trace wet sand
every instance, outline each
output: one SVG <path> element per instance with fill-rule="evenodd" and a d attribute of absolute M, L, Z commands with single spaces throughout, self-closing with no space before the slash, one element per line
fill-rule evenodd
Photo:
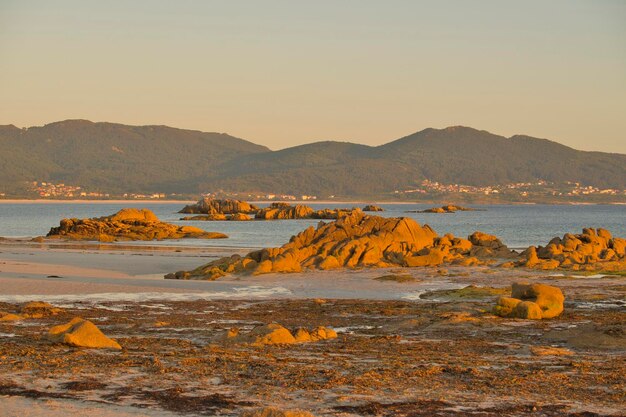
<path fill-rule="evenodd" d="M 321 416 L 524 416 L 621 416 L 626 406 L 626 278 L 550 276 L 542 272 L 480 268 L 424 268 L 352 271 L 234 277 L 213 282 L 162 280 L 163 268 L 171 265 L 196 266 L 219 254 L 192 250 L 109 250 L 0 246 L 0 310 L 18 311 L 20 302 L 43 298 L 66 310 L 59 315 L 0 324 L 0 404 L 7 415 L 213 415 L 238 416 L 244 410 L 271 405 L 285 409 L 302 408 Z M 520 278 L 560 286 L 566 295 L 565 313 L 557 319 L 538 321 L 502 319 L 489 314 L 497 295 L 486 293 L 463 298 L 462 293 L 441 291 L 474 285 L 505 290 Z M 338 330 L 338 339 L 283 346 L 226 345 L 220 337 L 233 326 L 243 331 L 275 321 L 290 328 L 328 326 Z M 49 343 L 43 335 L 51 326 L 69 321 L 75 315 L 91 320 L 123 346 L 122 352 L 80 349 Z M 373 278 L 394 274 L 411 275 L 405 282 L 380 281 Z"/>

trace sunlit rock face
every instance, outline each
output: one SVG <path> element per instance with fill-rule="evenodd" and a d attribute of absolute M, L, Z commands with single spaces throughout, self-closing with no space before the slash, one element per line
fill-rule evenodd
<path fill-rule="evenodd" d="M 227 238 L 225 234 L 213 232 L 207 232 L 199 228 L 188 226 L 180 226 L 160 221 L 152 211 L 145 209 L 126 208 L 110 216 L 86 219 L 62 219 L 58 227 L 53 227 L 46 236 L 50 238 L 58 238 L 72 240 L 94 240 L 104 242 L 119 241 L 156 240 L 190 238 L 208 239 Z"/>

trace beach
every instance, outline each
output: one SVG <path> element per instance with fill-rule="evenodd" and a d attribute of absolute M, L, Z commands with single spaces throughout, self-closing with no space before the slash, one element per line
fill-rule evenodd
<path fill-rule="evenodd" d="M 194 267 L 232 252 L 232 248 L 155 247 L 131 244 L 115 247 L 89 243 L 36 243 L 18 240 L 0 241 L 0 310 L 16 310 L 24 302 L 42 299 L 63 310 L 60 314 L 0 325 L 0 401 L 5 405 L 5 415 L 54 416 L 64 412 L 130 416 L 210 415 L 239 416 L 243 411 L 272 406 L 282 409 L 304 409 L 321 416 L 421 416 L 440 415 L 521 416 L 531 412 L 546 416 L 617 416 L 623 411 L 626 307 L 624 277 L 500 270 L 489 266 L 342 270 L 254 276 L 233 276 L 214 281 L 163 280 L 163 274 L 179 268 Z M 521 280 L 558 285 L 566 295 L 565 313 L 557 320 L 531 321 L 499 318 L 489 314 L 497 296 L 510 290 L 511 283 Z M 244 332 L 273 321 L 289 328 L 327 326 L 336 330 L 337 339 L 284 346 L 225 345 L 224 333 L 235 327 Z M 49 328 L 77 316 L 88 319 L 123 346 L 121 352 L 79 349 L 51 343 L 44 336 Z M 466 291 L 469 285 L 493 290 Z M 401 280 L 377 278 L 401 275 Z"/>

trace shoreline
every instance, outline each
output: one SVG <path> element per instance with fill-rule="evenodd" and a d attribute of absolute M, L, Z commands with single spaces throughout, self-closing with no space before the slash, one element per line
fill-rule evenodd
<path fill-rule="evenodd" d="M 74 199 L 70 200 L 56 199 L 0 199 L 0 205 L 5 204 L 123 204 L 127 203 L 148 204 L 194 204 L 198 200 L 125 200 L 121 199 L 101 200 L 88 200 Z M 443 202 L 402 201 L 357 200 L 254 200 L 240 200 L 255 204 L 269 204 L 277 202 L 295 204 L 353 204 L 410 205 L 436 205 L 446 204 Z M 468 205 L 485 206 L 515 206 L 538 205 L 554 206 L 571 205 L 577 206 L 594 205 L 626 205 L 626 201 L 622 202 L 554 202 L 550 203 L 528 202 L 504 202 L 482 203 L 463 203 Z"/>

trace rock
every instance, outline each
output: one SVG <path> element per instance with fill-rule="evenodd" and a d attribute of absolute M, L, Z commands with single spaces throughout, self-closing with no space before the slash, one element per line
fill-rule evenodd
<path fill-rule="evenodd" d="M 380 212 L 384 211 L 384 209 L 378 206 L 370 204 L 371 205 L 365 205 L 367 206 L 363 207 L 362 211 L 367 212 Z"/>
<path fill-rule="evenodd" d="M 477 243 L 488 246 L 474 246 L 471 241 L 454 237 L 450 234 L 440 237 L 427 225 L 421 226 L 410 218 L 389 218 L 367 215 L 357 210 L 332 222 L 319 224 L 317 228 L 310 227 L 290 239 L 288 243 L 279 248 L 266 248 L 248 253 L 245 257 L 233 256 L 213 261 L 192 271 L 180 271 L 165 276 L 169 279 L 202 279 L 213 280 L 230 273 L 243 273 L 254 274 L 299 272 L 309 270 L 329 270 L 341 268 L 382 267 L 402 266 L 407 267 L 436 266 L 448 263 L 458 263 L 470 265 L 485 264 L 480 258 L 510 256 L 511 252 L 497 238 L 477 232 L 473 235 Z M 483 248 L 484 252 L 475 252 L 476 248 Z"/>
<path fill-rule="evenodd" d="M 291 206 L 290 204 L 279 202 L 270 204 L 270 206 L 259 210 L 255 215 L 255 219 L 266 220 L 280 220 L 303 219 L 337 219 L 350 214 L 359 209 L 327 209 L 317 210 L 305 205 L 299 205 Z"/>
<path fill-rule="evenodd" d="M 227 220 L 227 216 L 225 214 L 219 213 L 214 213 L 216 214 L 199 215 L 191 216 L 186 216 L 179 219 L 182 221 L 223 221 Z"/>
<path fill-rule="evenodd" d="M 551 318 L 556 317 L 562 313 L 563 309 L 564 296 L 559 288 L 542 284 L 513 283 L 511 297 L 500 297 L 492 312 L 498 316 L 511 318 L 534 319 Z"/>
<path fill-rule="evenodd" d="M 445 205 L 440 207 L 436 207 L 420 211 L 415 211 L 413 212 L 424 213 L 434 213 L 439 214 L 450 213 L 454 213 L 458 211 L 475 211 L 475 209 L 460 206 L 454 205 Z"/>
<path fill-rule="evenodd" d="M 235 213 L 228 216 L 228 218 L 229 221 L 248 221 L 252 219 L 246 214 L 242 213 Z"/>
<path fill-rule="evenodd" d="M 555 237 L 544 247 L 540 247 L 535 250 L 533 246 L 522 253 L 521 258 L 515 265 L 531 268 L 549 270 L 558 268 L 576 270 L 617 271 L 626 270 L 626 240 L 615 237 L 607 230 L 603 229 L 584 228 L 582 233 L 577 235 L 567 233 L 561 238 Z"/>
<path fill-rule="evenodd" d="M 46 317 L 59 314 L 65 310 L 54 306 L 48 303 L 40 301 L 31 301 L 21 306 L 20 311 L 22 316 L 26 318 L 34 318 L 34 319 Z"/>
<path fill-rule="evenodd" d="M 71 346 L 91 348 L 121 349 L 121 346 L 115 341 L 105 336 L 92 322 L 76 317 L 66 324 L 55 326 L 50 329 L 48 333 L 48 339 L 56 343 L 63 343 Z"/>
<path fill-rule="evenodd" d="M 522 300 L 526 300 L 534 302 L 541 308 L 542 314 L 542 318 L 551 318 L 559 316 L 562 313 L 563 309 L 564 296 L 561 290 L 557 287 L 537 283 L 537 284 L 514 283 L 512 286 L 512 297 Z"/>
<path fill-rule="evenodd" d="M 113 215 L 98 218 L 84 219 L 64 219 L 60 221 L 60 226 L 51 228 L 48 237 L 76 240 L 95 240 L 103 242 L 118 241 L 175 239 L 188 238 L 213 239 L 227 237 L 224 233 L 208 232 L 198 228 L 189 226 L 179 226 L 160 221 L 149 209 L 123 209 Z"/>
<path fill-rule="evenodd" d="M 512 317 L 523 319 L 542 319 L 542 313 L 541 309 L 538 304 L 531 301 L 522 301 L 516 305 L 511 316 Z"/>
<path fill-rule="evenodd" d="M 509 297 L 502 296 L 498 298 L 497 303 L 493 310 L 493 314 L 503 317 L 513 317 L 513 312 L 516 307 L 521 301 L 521 300 Z"/>
<path fill-rule="evenodd" d="M 314 415 L 306 411 L 296 410 L 282 410 L 272 407 L 263 408 L 255 410 L 245 411 L 241 414 L 241 417 L 315 417 Z"/>
<path fill-rule="evenodd" d="M 300 219 L 311 218 L 314 211 L 311 207 L 304 205 L 298 205 L 292 206 L 286 203 L 272 203 L 269 207 L 261 209 L 254 215 L 256 219 L 268 220 L 289 219 Z"/>
<path fill-rule="evenodd" d="M 106 219 L 113 222 L 129 222 L 133 221 L 146 222 L 158 222 L 160 221 L 156 215 L 151 211 L 147 209 L 124 208 L 112 215 L 107 217 L 103 217 L 102 219 Z"/>
<path fill-rule="evenodd" d="M 240 343 L 249 344 L 254 346 L 273 345 L 281 345 L 299 343 L 314 342 L 336 338 L 337 334 L 334 330 L 321 326 L 311 330 L 300 328 L 296 329 L 293 333 L 288 329 L 277 323 L 270 324 L 256 327 L 250 332 L 246 334 L 241 334 L 238 329 L 232 329 L 228 330 L 223 339 L 228 343 Z"/>
<path fill-rule="evenodd" d="M 14 314 L 8 312 L 0 311 L 0 322 L 9 322 L 18 321 L 23 319 L 25 318 L 20 315 Z"/>
<path fill-rule="evenodd" d="M 251 214 L 255 213 L 259 209 L 256 206 L 243 201 L 228 199 L 222 199 L 204 198 L 192 205 L 185 206 L 179 213 L 194 214 L 234 214 L 238 213 Z"/>

